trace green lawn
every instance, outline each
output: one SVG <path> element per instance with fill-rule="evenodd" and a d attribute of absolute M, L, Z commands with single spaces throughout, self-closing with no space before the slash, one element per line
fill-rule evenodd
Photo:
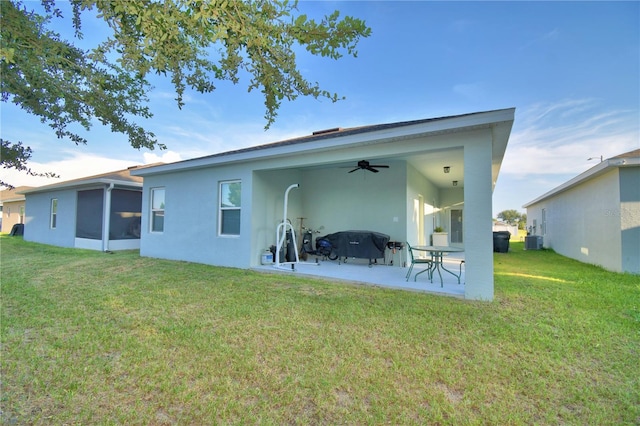
<path fill-rule="evenodd" d="M 102 253 L 45 246 L 2 235 L 1 243 L 1 381 L 0 420 L 6 424 L 329 424 L 497 424 L 552 424 L 603 425 L 640 424 L 640 277 L 612 273 L 559 256 L 551 251 L 523 251 L 523 243 L 511 242 L 511 253 L 495 255 L 495 302 L 486 303 L 413 292 L 342 284 L 310 279 L 139 257 L 137 252 Z"/>

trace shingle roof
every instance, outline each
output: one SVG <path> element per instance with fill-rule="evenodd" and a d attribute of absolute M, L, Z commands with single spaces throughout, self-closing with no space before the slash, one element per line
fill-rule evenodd
<path fill-rule="evenodd" d="M 640 157 L 640 149 L 636 149 L 636 150 L 629 151 L 629 152 L 618 155 L 610 158 L 611 159 L 616 159 L 629 158 Z"/>
<path fill-rule="evenodd" d="M 0 202 L 16 201 L 20 200 L 24 200 L 24 195 L 18 193 L 18 191 L 22 191 L 34 188 L 30 186 L 20 186 L 12 189 L 8 189 L 0 191 Z"/>
<path fill-rule="evenodd" d="M 20 191 L 26 194 L 45 191 L 52 189 L 98 183 L 104 183 L 113 182 L 122 185 L 130 184 L 133 186 L 142 187 L 143 177 L 131 175 L 131 171 L 153 166 L 156 166 L 163 163 L 153 163 L 155 164 L 133 166 L 123 170 L 114 171 L 60 182 L 35 188 L 31 188 Z"/>
<path fill-rule="evenodd" d="M 114 171 L 101 174 L 95 175 L 64 181 L 64 183 L 68 183 L 70 184 L 75 182 L 80 183 L 84 181 L 91 181 L 99 179 L 110 180 L 115 180 L 127 182 L 131 182 L 142 183 L 143 179 L 137 176 L 131 176 L 130 171 L 141 167 L 137 166 L 134 166 L 123 170 Z"/>
<path fill-rule="evenodd" d="M 503 110 L 494 110 L 490 111 L 485 111 L 423 119 L 403 121 L 391 123 L 367 125 L 348 128 L 337 127 L 325 130 L 316 131 L 311 134 L 290 139 L 259 145 L 236 149 L 237 150 L 226 151 L 191 159 L 179 161 L 168 165 L 187 164 L 197 161 L 205 161 L 234 155 L 261 151 L 269 149 L 303 144 L 317 141 L 333 139 L 339 137 L 355 135 L 365 133 L 398 128 L 402 127 L 460 118 L 475 116 L 482 114 L 497 112 Z"/>
<path fill-rule="evenodd" d="M 211 158 L 246 152 L 256 151 L 268 148 L 294 145 L 298 144 L 344 136 L 389 129 L 438 121 L 442 120 L 476 115 L 481 113 L 476 112 L 450 116 L 413 120 L 383 124 L 367 125 L 349 128 L 336 127 L 331 129 L 316 131 L 311 134 L 282 141 L 275 142 L 223 152 L 197 158 L 198 160 L 207 158 Z M 493 111 L 484 111 L 488 113 Z M 192 160 L 183 160 L 186 162 Z"/>

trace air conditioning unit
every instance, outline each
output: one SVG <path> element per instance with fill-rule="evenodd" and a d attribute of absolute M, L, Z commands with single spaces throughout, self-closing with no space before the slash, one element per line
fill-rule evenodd
<path fill-rule="evenodd" d="M 526 236 L 525 239 L 525 249 L 528 250 L 537 250 L 542 249 L 543 245 L 543 237 L 534 235 L 535 236 Z"/>

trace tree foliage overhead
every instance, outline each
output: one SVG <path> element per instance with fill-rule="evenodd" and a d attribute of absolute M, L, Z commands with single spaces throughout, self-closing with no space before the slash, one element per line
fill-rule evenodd
<path fill-rule="evenodd" d="M 248 90 L 260 90 L 264 97 L 266 129 L 273 123 L 283 100 L 294 100 L 300 95 L 337 101 L 340 97 L 307 80 L 297 68 L 296 51 L 302 47 L 311 55 L 339 59 L 345 54 L 357 56 L 356 46 L 360 39 L 370 35 L 370 30 L 363 21 L 349 16 L 341 17 L 338 10 L 318 21 L 298 13 L 297 2 L 282 1 L 194 0 L 115 0 L 111 1 L 71 0 L 71 22 L 77 38 L 82 39 L 85 11 L 92 11 L 111 28 L 111 35 L 89 51 L 84 51 L 49 28 L 54 19 L 63 18 L 55 0 L 41 0 L 44 13 L 39 14 L 29 8 L 31 4 L 13 0 L 1 0 L 0 4 L 1 36 L 0 40 L 1 90 L 2 101 L 14 103 L 52 127 L 58 137 L 71 139 L 77 144 L 86 144 L 86 139 L 73 130 L 72 124 L 78 124 L 88 131 L 94 118 L 127 137 L 134 148 L 164 148 L 152 134 L 132 120 L 152 117 L 145 94 L 151 89 L 147 79 L 148 74 L 166 75 L 175 86 L 177 106 L 182 107 L 185 90 L 192 89 L 202 93 L 214 92 L 217 81 L 239 82 L 243 75 L 249 75 Z M 2 143 L 3 153 L 20 154 L 21 143 Z"/>

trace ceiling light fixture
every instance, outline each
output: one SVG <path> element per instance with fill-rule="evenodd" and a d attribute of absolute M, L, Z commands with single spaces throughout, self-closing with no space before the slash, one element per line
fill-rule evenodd
<path fill-rule="evenodd" d="M 450 166 L 444 166 L 443 171 L 444 169 L 444 173 L 449 173 L 450 171 Z"/>
<path fill-rule="evenodd" d="M 452 181 L 453 186 L 458 186 L 458 182 L 459 181 L 456 180 Z"/>

